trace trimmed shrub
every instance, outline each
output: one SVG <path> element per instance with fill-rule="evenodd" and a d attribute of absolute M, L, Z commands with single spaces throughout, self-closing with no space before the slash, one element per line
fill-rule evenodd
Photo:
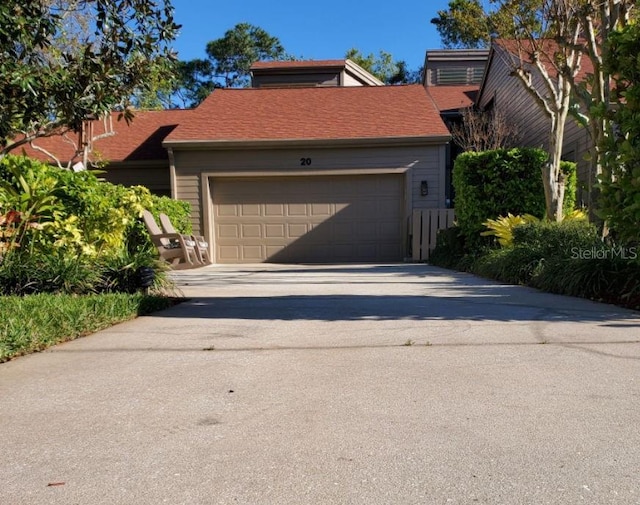
<path fill-rule="evenodd" d="M 530 214 L 542 218 L 545 214 L 545 199 L 541 173 L 548 156 L 546 152 L 540 149 L 528 148 L 516 148 L 477 152 L 466 152 L 456 158 L 453 174 L 453 179 L 456 195 L 455 209 L 458 223 L 469 247 L 477 247 L 491 243 L 479 236 L 484 229 L 483 223 L 498 216 Z M 566 177 L 565 197 L 563 207 L 565 215 L 575 209 L 577 186 L 577 172 L 575 163 L 563 161 L 560 166 Z"/>
<path fill-rule="evenodd" d="M 535 251 L 542 257 L 558 257 L 567 258 L 573 256 L 577 250 L 584 250 L 594 247 L 601 247 L 602 243 L 596 228 L 593 224 L 582 220 L 569 220 L 558 223 L 543 221 L 524 224 L 513 228 L 513 241 L 514 247 L 520 247 Z"/>
<path fill-rule="evenodd" d="M 457 157 L 454 165 L 453 179 L 456 195 L 455 207 L 458 224 L 467 241 L 467 246 L 478 246 L 488 242 L 479 236 L 484 229 L 483 224 L 487 219 L 509 214 L 531 214 L 535 216 L 544 216 L 545 204 L 541 173 L 543 165 L 547 159 L 547 154 L 544 150 L 529 148 L 516 148 L 514 149 L 500 149 L 482 152 L 466 152 Z"/>

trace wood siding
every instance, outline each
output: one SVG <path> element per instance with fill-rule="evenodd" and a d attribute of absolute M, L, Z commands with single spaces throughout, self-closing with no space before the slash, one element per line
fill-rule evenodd
<path fill-rule="evenodd" d="M 170 169 L 168 161 L 160 164 L 155 163 L 146 165 L 123 163 L 113 163 L 106 166 L 104 174 L 100 174 L 99 177 L 103 178 L 108 182 L 115 184 L 120 184 L 126 186 L 134 186 L 139 185 L 147 187 L 152 193 L 163 196 L 171 196 L 170 173 Z"/>
<path fill-rule="evenodd" d="M 548 151 L 549 141 L 550 120 L 526 89 L 518 77 L 512 76 L 510 66 L 504 61 L 503 48 L 495 47 L 495 51 L 487 73 L 478 104 L 481 108 L 486 108 L 493 101 L 492 106 L 505 114 L 509 120 L 517 126 L 520 138 L 518 145 L 541 148 Z M 591 143 L 588 130 L 579 126 L 570 115 L 567 120 L 563 146 L 563 157 L 578 164 L 578 174 L 579 186 L 586 186 L 590 176 L 590 163 L 584 159 L 589 150 Z M 587 197 L 586 192 L 579 189 L 577 204 L 587 203 Z M 542 90 L 541 76 L 534 74 L 534 83 Z"/>
<path fill-rule="evenodd" d="M 524 86 L 517 77 L 512 75 L 508 64 L 504 61 L 501 48 L 496 47 L 494 56 L 492 58 L 478 105 L 483 109 L 490 105 L 505 114 L 510 121 L 517 126 L 520 137 L 520 144 L 525 146 L 542 148 L 546 149 L 548 144 L 549 119 L 539 106 L 535 103 L 533 98 L 526 90 Z"/>
<path fill-rule="evenodd" d="M 308 86 L 339 86 L 339 72 L 335 72 L 312 73 L 293 73 L 289 72 L 285 73 L 262 75 L 255 75 L 253 79 L 252 86 L 256 88 L 265 87 L 285 87 Z"/>
<path fill-rule="evenodd" d="M 363 82 L 359 80 L 346 72 L 342 72 L 341 75 L 341 85 L 344 86 L 363 86 Z"/>
<path fill-rule="evenodd" d="M 351 148 L 322 148 L 223 150 L 175 150 L 176 182 L 175 197 L 191 203 L 193 228 L 206 235 L 211 231 L 206 229 L 200 203 L 203 194 L 207 194 L 208 189 L 202 185 L 203 173 L 223 172 L 230 176 L 234 174 L 271 173 L 275 176 L 308 171 L 317 175 L 328 170 L 374 171 L 407 170 L 406 218 L 415 209 L 444 207 L 444 179 L 445 145 L 424 145 L 426 146 Z M 427 181 L 428 195 L 422 196 L 420 191 L 421 181 Z M 302 159 L 311 161 L 309 165 L 302 165 Z"/>

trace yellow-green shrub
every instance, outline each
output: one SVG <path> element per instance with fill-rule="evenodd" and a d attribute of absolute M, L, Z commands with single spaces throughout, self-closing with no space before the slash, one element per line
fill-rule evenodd
<path fill-rule="evenodd" d="M 131 290 L 135 288 L 133 274 L 138 266 L 154 266 L 157 254 L 140 219 L 144 209 L 167 213 L 181 232 L 190 232 L 188 203 L 152 195 L 147 188 L 139 186 L 129 188 L 100 181 L 95 173 L 90 171 L 77 173 L 57 168 L 25 157 L 7 156 L 0 161 L 0 271 L 0 277 L 4 283 L 0 288 L 0 292 L 22 293 L 50 289 L 54 291 L 79 292 L 120 289 Z M 18 220 L 1 219 L 6 215 L 19 216 Z M 87 273 L 91 269 L 100 273 L 97 277 Z M 67 282 L 66 277 L 71 277 L 73 281 Z"/>

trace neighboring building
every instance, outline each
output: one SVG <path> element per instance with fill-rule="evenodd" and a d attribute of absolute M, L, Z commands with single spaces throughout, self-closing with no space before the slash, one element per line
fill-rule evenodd
<path fill-rule="evenodd" d="M 256 88 L 277 87 L 341 86 L 381 86 L 385 84 L 349 59 L 343 60 L 317 60 L 295 61 L 267 61 L 254 63 L 251 67 L 252 87 Z"/>
<path fill-rule="evenodd" d="M 185 121 L 193 111 L 189 110 L 163 110 L 161 111 L 137 111 L 133 120 L 129 125 L 124 119 L 119 119 L 120 113 L 114 113 L 106 120 L 95 120 L 90 122 L 84 137 L 85 143 L 95 137 L 90 147 L 88 162 L 93 163 L 104 164 L 104 174 L 99 175 L 109 182 L 126 186 L 141 185 L 148 187 L 154 194 L 171 195 L 169 152 L 161 145 L 164 138 L 180 123 Z M 60 162 L 64 166 L 82 161 L 82 155 L 78 155 L 77 151 L 83 141 L 79 133 L 70 132 L 66 135 L 39 138 L 32 142 L 42 150 L 37 150 L 27 145 L 23 148 L 27 155 L 50 163 Z M 55 159 L 46 153 L 51 153 Z"/>
<path fill-rule="evenodd" d="M 433 102 L 421 85 L 364 87 L 318 87 L 263 89 L 217 89 L 177 128 L 163 142 L 171 154 L 174 197 L 191 202 L 194 229 L 200 230 L 214 245 L 213 255 L 216 262 L 299 262 L 400 261 L 409 255 L 409 219 L 414 209 L 444 207 L 446 145 L 451 137 Z"/>
<path fill-rule="evenodd" d="M 517 76 L 512 74 L 513 62 L 519 61 L 517 48 L 514 41 L 497 40 L 492 43 L 486 72 L 481 85 L 476 102 L 480 109 L 489 110 L 495 107 L 499 108 L 506 117 L 517 126 L 522 145 L 547 149 L 551 121 L 536 103 Z M 588 130 L 579 126 L 570 115 L 566 124 L 563 147 L 563 158 L 577 163 L 579 184 L 577 203 L 585 205 L 589 203 L 589 189 L 595 177 L 591 163 L 585 159 L 585 155 L 591 150 L 592 143 Z M 587 74 L 593 72 L 590 60 L 586 57 L 581 60 L 581 72 L 577 80 L 585 78 Z M 541 77 L 532 66 L 533 81 L 540 90 L 544 89 Z"/>
<path fill-rule="evenodd" d="M 466 49 L 464 50 L 430 50 L 426 52 L 423 76 L 423 83 L 448 127 L 460 123 L 462 119 L 462 111 L 474 105 L 486 66 L 489 50 L 481 49 Z M 447 148 L 445 177 L 446 199 L 446 207 L 454 207 L 454 191 L 452 183 L 452 173 L 454 160 L 463 150 L 452 141 Z"/>

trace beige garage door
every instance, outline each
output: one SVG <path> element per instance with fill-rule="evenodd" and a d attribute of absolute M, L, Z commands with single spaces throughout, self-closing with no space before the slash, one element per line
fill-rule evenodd
<path fill-rule="evenodd" d="M 217 263 L 268 262 L 288 263 L 381 262 L 402 260 L 402 219 L 404 176 L 395 174 L 379 175 L 240 178 L 236 179 L 220 178 L 211 180 L 214 210 L 215 253 Z"/>

